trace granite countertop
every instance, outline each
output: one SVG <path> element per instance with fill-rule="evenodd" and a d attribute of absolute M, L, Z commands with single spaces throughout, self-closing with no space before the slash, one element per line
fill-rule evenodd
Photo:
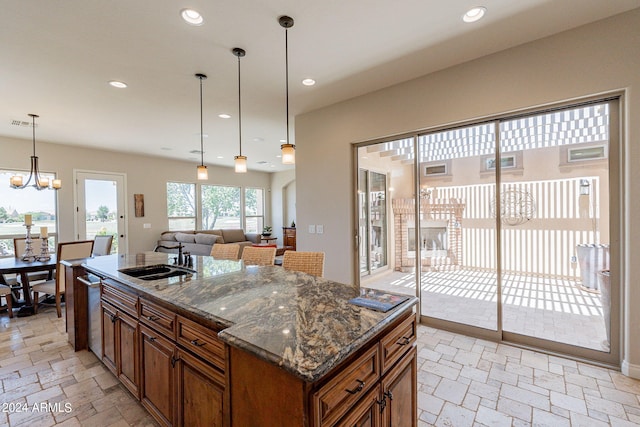
<path fill-rule="evenodd" d="M 146 281 L 121 273 L 121 269 L 143 265 L 172 264 L 175 254 L 156 253 L 152 252 L 129 256 L 110 255 L 87 259 L 84 265 L 90 271 L 102 277 L 113 279 L 138 291 L 225 327 L 218 335 L 221 340 L 279 366 L 305 381 L 314 382 L 367 342 L 375 335 L 418 301 L 414 296 L 396 308 L 384 313 L 353 305 L 347 301 L 359 293 L 353 286 L 286 270 L 279 266 L 268 267 L 246 266 L 240 261 L 215 260 L 211 257 L 194 256 L 193 275 Z"/>

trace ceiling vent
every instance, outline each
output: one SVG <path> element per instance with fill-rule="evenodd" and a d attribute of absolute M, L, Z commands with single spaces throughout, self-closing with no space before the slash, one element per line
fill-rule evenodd
<path fill-rule="evenodd" d="M 191 154 L 202 154 L 203 152 L 199 150 L 192 150 L 188 152 Z"/>
<path fill-rule="evenodd" d="M 12 126 L 27 127 L 32 127 L 32 123 L 28 121 L 21 120 L 15 119 L 11 119 L 11 124 Z"/>
<path fill-rule="evenodd" d="M 258 161 L 257 164 L 262 165 L 268 164 L 270 162 L 266 161 Z"/>

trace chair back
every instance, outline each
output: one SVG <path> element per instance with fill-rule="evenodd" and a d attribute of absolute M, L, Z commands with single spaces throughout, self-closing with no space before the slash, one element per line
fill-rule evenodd
<path fill-rule="evenodd" d="M 13 239 L 15 255 L 16 258 L 21 258 L 26 250 L 26 237 L 19 238 L 15 238 Z M 31 244 L 33 252 L 36 256 L 41 252 L 42 239 L 39 237 L 35 238 L 32 238 L 32 244 Z"/>
<path fill-rule="evenodd" d="M 276 248 L 274 247 L 261 247 L 245 246 L 242 252 L 242 258 L 241 258 L 245 265 L 254 265 L 265 266 L 274 265 L 275 260 Z"/>
<path fill-rule="evenodd" d="M 93 254 L 95 256 L 111 255 L 111 249 L 114 235 L 97 235 L 94 237 Z"/>
<path fill-rule="evenodd" d="M 65 293 L 65 278 L 64 269 L 60 267 L 60 262 L 64 260 L 70 260 L 91 257 L 93 249 L 94 241 L 92 240 L 88 240 L 84 241 L 79 241 L 59 243 L 57 248 L 56 269 L 56 292 Z"/>
<path fill-rule="evenodd" d="M 238 256 L 240 251 L 240 245 L 232 243 L 226 244 L 221 244 L 215 243 L 212 247 L 210 255 L 217 259 L 232 260 L 239 260 Z"/>
<path fill-rule="evenodd" d="M 314 276 L 321 277 L 323 276 L 324 264 L 324 260 L 325 256 L 324 252 L 309 252 L 293 251 L 289 250 L 284 253 L 283 258 L 283 268 L 289 270 L 303 272 Z"/>

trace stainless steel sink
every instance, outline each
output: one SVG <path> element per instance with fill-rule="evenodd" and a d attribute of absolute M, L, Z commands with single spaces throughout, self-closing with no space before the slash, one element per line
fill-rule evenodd
<path fill-rule="evenodd" d="M 119 270 L 121 273 L 143 280 L 147 281 L 163 279 L 173 277 L 187 276 L 197 272 L 196 271 L 183 267 L 165 264 L 136 267 L 127 268 Z"/>

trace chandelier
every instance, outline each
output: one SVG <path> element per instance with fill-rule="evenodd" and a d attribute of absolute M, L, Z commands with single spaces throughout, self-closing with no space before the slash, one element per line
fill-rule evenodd
<path fill-rule="evenodd" d="M 15 175 L 10 178 L 10 187 L 16 189 L 23 189 L 29 186 L 34 186 L 37 190 L 50 189 L 58 190 L 62 187 L 62 183 L 60 179 L 55 179 L 51 180 L 51 187 L 49 178 L 42 176 L 39 170 L 38 163 L 38 159 L 35 148 L 36 144 L 35 131 L 36 128 L 35 121 L 39 116 L 35 114 L 28 114 L 32 119 L 33 143 L 33 154 L 31 157 L 31 164 L 30 175 L 23 185 L 24 177 L 21 175 Z"/>

